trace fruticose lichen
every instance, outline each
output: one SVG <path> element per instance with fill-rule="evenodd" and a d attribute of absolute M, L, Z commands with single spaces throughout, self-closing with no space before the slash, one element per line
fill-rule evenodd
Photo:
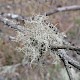
<path fill-rule="evenodd" d="M 16 38 L 16 41 L 20 42 L 18 41 L 22 42 L 23 47 L 21 48 L 17 48 L 18 50 L 19 52 L 19 50 L 23 52 L 25 54 L 24 57 L 23 61 L 21 62 L 25 63 L 23 62 L 27 62 L 31 61 L 29 62 L 34 62 L 39 59 L 39 57 L 45 54 L 48 54 L 53 55 L 53 54 L 50 49 L 50 47 L 49 49 L 50 45 L 59 46 L 64 44 L 65 43 L 66 45 L 66 41 L 64 39 L 64 35 L 61 33 L 59 31 L 55 26 L 56 25 L 51 24 L 48 20 L 48 17 L 47 17 L 43 15 L 37 15 L 37 16 L 29 18 L 26 20 L 25 21 L 24 33 L 18 32 L 18 34 Z M 56 52 L 57 51 L 53 52 L 56 53 Z"/>

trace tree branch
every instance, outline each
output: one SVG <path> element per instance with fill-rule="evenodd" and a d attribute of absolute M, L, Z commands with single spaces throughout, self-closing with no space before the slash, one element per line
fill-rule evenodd
<path fill-rule="evenodd" d="M 64 50 L 65 49 L 58 49 L 59 53 L 56 54 L 62 59 L 65 60 L 70 64 L 76 68 L 80 70 L 80 63 L 72 58 L 73 57 L 69 57 Z M 51 49 L 53 51 L 57 49 L 53 48 L 53 45 Z"/>
<path fill-rule="evenodd" d="M 55 50 L 62 49 L 63 49 L 75 51 L 77 52 L 77 50 L 79 55 L 80 55 L 79 51 L 80 53 L 80 48 L 79 47 L 71 46 L 51 46 L 51 48 L 52 50 L 57 49 Z"/>
<path fill-rule="evenodd" d="M 80 10 L 80 6 L 78 5 L 72 5 L 74 6 L 69 6 L 57 8 L 51 11 L 47 12 L 46 11 L 46 16 L 50 16 L 51 15 L 59 12 L 70 11 Z"/>
<path fill-rule="evenodd" d="M 27 17 L 16 14 L 11 13 L 7 13 L 1 12 L 3 13 L 0 13 L 1 16 L 13 19 L 20 20 L 26 20 L 27 18 Z"/>
<path fill-rule="evenodd" d="M 70 80 L 74 80 L 70 71 L 71 66 L 70 68 L 68 63 L 67 62 L 67 61 L 62 59 L 63 62 L 65 67 Z"/>
<path fill-rule="evenodd" d="M 72 6 L 68 6 L 57 8 L 51 11 L 47 12 L 46 11 L 46 16 L 49 16 L 56 13 L 60 12 L 71 11 L 80 10 L 80 5 L 74 5 Z M 24 20 L 25 19 L 26 20 L 28 18 L 17 14 L 7 13 L 2 12 L 4 13 L 0 14 L 6 17 L 9 17 L 13 19 Z"/>
<path fill-rule="evenodd" d="M 25 29 L 23 28 L 24 27 L 19 25 L 13 21 L 6 18 L 1 15 L 0 16 L 0 21 L 2 22 L 9 27 L 19 31 L 24 33 Z"/>

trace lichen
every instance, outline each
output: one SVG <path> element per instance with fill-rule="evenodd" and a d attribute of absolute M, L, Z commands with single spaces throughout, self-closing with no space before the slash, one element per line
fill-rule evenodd
<path fill-rule="evenodd" d="M 16 38 L 16 41 L 21 41 L 22 43 L 22 45 L 24 45 L 21 49 L 22 52 L 25 53 L 24 58 L 22 62 L 30 61 L 33 62 L 37 60 L 39 56 L 44 55 L 42 54 L 47 54 L 47 52 L 52 55 L 52 54 L 49 48 L 50 45 L 56 45 L 60 46 L 58 45 L 63 45 L 64 40 L 64 36 L 60 33 L 56 27 L 48 21 L 48 17 L 47 17 L 44 15 L 38 15 L 27 19 L 26 21 L 25 19 L 25 28 L 24 26 L 25 30 L 25 34 L 20 32 L 18 32 L 18 34 Z M 20 48 L 19 49 L 20 51 Z M 29 59 L 31 60 L 28 60 Z"/>

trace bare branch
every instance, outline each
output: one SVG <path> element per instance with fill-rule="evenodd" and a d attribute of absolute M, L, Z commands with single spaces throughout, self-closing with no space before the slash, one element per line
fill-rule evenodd
<path fill-rule="evenodd" d="M 63 62 L 65 67 L 70 80 L 74 80 L 70 71 L 70 67 L 71 68 L 67 62 L 67 61 L 62 59 Z"/>
<path fill-rule="evenodd" d="M 63 49 L 75 51 L 78 52 L 76 51 L 80 52 L 80 48 L 79 47 L 71 46 L 51 46 L 51 49 Z M 78 53 L 79 54 L 80 56 L 80 53 Z"/>
<path fill-rule="evenodd" d="M 5 17 L 18 20 L 26 20 L 27 18 L 27 17 L 16 14 L 10 13 L 6 13 L 2 12 L 0 15 L 4 17 Z"/>
<path fill-rule="evenodd" d="M 74 5 L 72 6 L 68 6 L 57 8 L 51 11 L 47 12 L 46 11 L 46 16 L 50 16 L 51 15 L 59 12 L 70 11 L 80 10 L 80 5 Z M 25 19 L 26 21 L 27 17 L 16 14 L 8 13 L 2 13 L 4 14 L 0 14 L 6 17 L 9 17 L 13 19 L 24 20 Z M 10 5 L 10 4 L 9 3 L 9 5 Z M 15 17 L 14 18 L 14 16 L 15 16 Z"/>
<path fill-rule="evenodd" d="M 57 8 L 53 10 L 46 13 L 46 16 L 50 16 L 51 15 L 59 12 L 70 11 L 80 10 L 80 5 L 72 5 L 74 6 L 69 6 Z"/>
<path fill-rule="evenodd" d="M 0 21 L 2 22 L 9 27 L 19 31 L 22 32 L 24 32 L 25 29 L 23 28 L 24 27 L 17 24 L 13 21 L 10 20 L 6 18 L 1 15 L 0 16 Z"/>
<path fill-rule="evenodd" d="M 80 10 L 80 5 L 74 5 L 72 6 L 68 6 L 57 8 L 51 11 L 47 12 L 46 11 L 46 16 L 50 16 L 51 15 L 59 12 L 70 11 Z M 19 19 L 19 20 L 28 19 L 25 17 L 20 15 L 9 13 L 3 13 L 4 16 L 13 18 L 13 19 Z M 17 17 L 14 18 L 12 17 L 15 15 Z M 10 5 L 10 4 L 6 4 L 9 5 Z M 13 4 L 11 4 L 11 5 L 12 5 Z"/>
<path fill-rule="evenodd" d="M 77 61 L 73 59 L 66 54 L 62 54 L 64 53 L 60 54 L 61 57 L 66 59 L 68 62 L 70 64 L 76 68 L 80 70 L 80 63 Z M 63 55 L 63 56 L 62 57 L 62 55 Z"/>

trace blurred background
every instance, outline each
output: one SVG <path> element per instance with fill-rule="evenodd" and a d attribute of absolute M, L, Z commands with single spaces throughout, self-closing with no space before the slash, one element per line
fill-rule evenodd
<path fill-rule="evenodd" d="M 80 5 L 80 0 L 0 0 L 0 13 L 2 12 L 9 13 L 13 13 L 29 17 L 34 15 L 46 13 L 46 12 L 54 10 L 55 8 L 67 6 L 76 5 Z M 55 25 L 56 24 L 58 25 L 56 26 L 60 31 L 61 32 L 67 33 L 66 34 L 68 38 L 67 37 L 67 41 L 68 41 L 73 45 L 80 47 L 80 11 L 67 11 L 69 12 L 65 11 L 67 12 L 60 12 L 49 16 L 49 19 L 51 23 Z M 11 75 L 9 78 L 3 79 L 5 78 L 1 76 L 8 76 L 4 74 L 1 74 L 0 79 L 0 80 L 64 80 L 64 78 L 62 79 L 61 74 L 57 73 L 61 70 L 58 70 L 58 67 L 63 67 L 63 65 L 60 65 L 54 66 L 51 64 L 47 64 L 46 66 L 42 67 L 41 67 L 37 65 L 33 66 L 33 68 L 31 68 L 28 66 L 24 66 L 24 70 L 21 66 L 19 69 L 21 69 L 16 71 L 22 75 L 18 76 L 20 75 L 16 73 L 14 74 L 8 74 Z M 9 39 L 8 35 L 15 36 L 16 34 L 14 30 L 6 27 L 3 23 L 0 22 L 0 66 L 11 65 L 11 64 L 15 64 L 21 61 L 23 57 L 22 57 L 21 53 L 19 56 L 18 52 L 16 52 L 14 48 L 17 46 L 21 46 L 20 45 L 19 43 L 11 42 Z M 72 56 L 75 59 L 79 61 L 80 63 L 80 56 L 79 56 L 74 52 L 68 55 Z M 46 74 L 46 72 L 48 72 L 49 70 L 50 74 Z M 62 75 L 64 74 L 65 75 L 63 70 Z M 65 76 L 65 79 L 66 80 L 69 80 L 67 79 L 66 78 Z M 55 70 L 53 69 L 56 68 Z M 46 77 L 43 76 L 48 76 Z M 55 76 L 54 78 L 52 77 Z M 26 69 L 26 73 L 25 71 Z"/>

